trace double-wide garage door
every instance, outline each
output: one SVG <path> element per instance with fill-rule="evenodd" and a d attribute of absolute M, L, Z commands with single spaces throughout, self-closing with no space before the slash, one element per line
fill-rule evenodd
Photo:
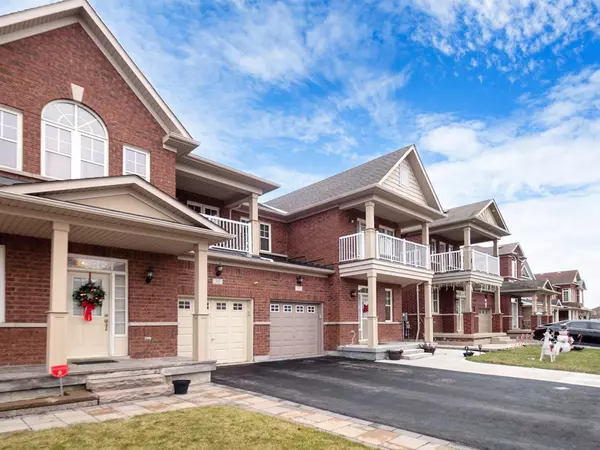
<path fill-rule="evenodd" d="M 270 307 L 270 358 L 313 356 L 321 353 L 321 334 L 319 305 L 313 304 L 302 304 L 283 302 L 271 302 Z"/>
<path fill-rule="evenodd" d="M 242 300 L 223 300 L 209 300 L 210 319 L 209 324 L 210 358 L 220 363 L 236 363 L 248 361 L 249 349 L 249 333 L 248 324 L 250 302 Z M 178 356 L 192 357 L 192 316 L 191 301 L 180 299 L 178 303 Z"/>

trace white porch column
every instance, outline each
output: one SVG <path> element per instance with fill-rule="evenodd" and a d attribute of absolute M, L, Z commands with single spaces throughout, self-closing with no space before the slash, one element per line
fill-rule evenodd
<path fill-rule="evenodd" d="M 534 294 L 532 297 L 532 314 L 536 314 L 538 311 L 538 298 L 537 294 Z"/>
<path fill-rule="evenodd" d="M 365 216 L 366 220 L 365 241 L 365 248 L 366 258 L 368 259 L 377 257 L 376 250 L 376 245 L 375 214 L 374 208 L 376 204 L 372 201 L 366 201 L 365 204 Z"/>
<path fill-rule="evenodd" d="M 195 264 L 194 267 L 194 282 L 193 319 L 193 336 L 192 357 L 194 361 L 205 361 L 210 359 L 209 355 L 209 315 L 207 301 L 208 303 L 208 271 L 207 262 L 208 248 L 207 243 L 203 242 L 194 245 Z"/>
<path fill-rule="evenodd" d="M 368 324 L 368 347 L 374 347 L 378 345 L 378 327 L 377 304 L 377 273 L 374 271 L 369 271 L 367 275 L 368 283 L 368 314 L 367 318 Z"/>
<path fill-rule="evenodd" d="M 423 223 L 421 227 L 422 234 L 421 243 L 424 245 L 429 246 L 430 241 L 429 232 L 429 224 L 427 223 Z M 431 252 L 429 251 L 427 252 L 426 263 L 426 267 L 429 268 L 431 267 Z"/>
<path fill-rule="evenodd" d="M 424 334 L 424 338 L 425 342 L 433 342 L 433 328 L 432 305 L 432 286 L 431 282 L 424 282 L 424 301 L 425 311 Z"/>
<path fill-rule="evenodd" d="M 258 209 L 258 194 L 252 194 L 249 199 L 249 215 L 251 230 L 251 253 L 254 255 L 259 255 L 260 251 L 260 227 Z"/>
<path fill-rule="evenodd" d="M 497 286 L 494 292 L 495 309 L 496 313 L 501 313 L 501 287 Z"/>
<path fill-rule="evenodd" d="M 68 303 L 69 299 L 67 283 L 68 253 L 68 246 L 69 224 L 54 221 L 53 226 L 51 249 L 50 299 L 47 321 L 46 364 L 48 373 L 53 365 L 67 364 L 67 335 Z"/>
<path fill-rule="evenodd" d="M 465 284 L 465 313 L 469 313 L 473 312 L 472 303 L 473 286 L 471 281 L 467 281 Z"/>
<path fill-rule="evenodd" d="M 498 257 L 499 255 L 499 242 L 496 238 L 494 241 L 493 239 L 493 255 L 494 257 Z"/>
<path fill-rule="evenodd" d="M 471 247 L 471 227 L 465 227 L 463 231 L 464 236 L 463 257 L 463 266 L 465 270 L 472 270 Z"/>

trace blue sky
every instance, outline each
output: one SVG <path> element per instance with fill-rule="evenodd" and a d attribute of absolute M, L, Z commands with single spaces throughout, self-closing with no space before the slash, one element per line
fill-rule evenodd
<path fill-rule="evenodd" d="M 520 240 L 535 272 L 579 268 L 588 285 L 588 306 L 600 305 L 600 278 L 597 274 L 596 256 L 600 251 L 596 236 L 600 219 L 600 63 L 600 1 L 482 0 L 284 1 L 212 0 L 92 0 L 93 6 L 196 139 L 202 142 L 198 153 L 280 183 L 282 194 L 410 143 L 416 143 L 444 207 L 495 197 L 513 234 L 509 240 Z M 32 0 L 7 0 L 0 8 L 1 12 L 48 2 Z"/>

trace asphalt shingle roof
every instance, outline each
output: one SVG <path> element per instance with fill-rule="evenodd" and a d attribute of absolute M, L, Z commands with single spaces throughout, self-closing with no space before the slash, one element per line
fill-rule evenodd
<path fill-rule="evenodd" d="M 474 203 L 451 208 L 446 211 L 447 217 L 435 221 L 430 225 L 433 227 L 469 220 L 475 218 L 480 211 L 492 200 L 485 200 Z"/>
<path fill-rule="evenodd" d="M 378 183 L 406 153 L 412 146 L 407 146 L 400 149 L 320 181 L 266 202 L 266 205 L 280 209 L 290 213 L 300 210 L 315 204 L 320 203 L 341 195 Z"/>
<path fill-rule="evenodd" d="M 544 285 L 547 279 L 537 279 L 535 280 L 522 280 L 508 281 L 504 281 L 501 288 L 501 292 L 523 292 L 540 290 L 544 289 Z"/>
<path fill-rule="evenodd" d="M 571 284 L 575 278 L 578 271 L 576 270 L 566 270 L 568 271 L 563 271 L 544 273 L 534 275 L 537 277 L 549 279 L 553 285 L 567 284 Z"/>

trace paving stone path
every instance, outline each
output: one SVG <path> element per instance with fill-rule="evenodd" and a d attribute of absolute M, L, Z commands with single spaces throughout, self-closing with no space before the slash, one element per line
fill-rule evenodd
<path fill-rule="evenodd" d="M 0 420 L 0 435 L 25 430 L 40 430 L 67 426 L 80 423 L 91 423 L 117 419 L 126 419 L 138 415 L 171 411 L 182 409 L 218 405 L 232 405 L 247 410 L 277 417 L 330 433 L 377 448 L 392 449 L 413 449 L 426 450 L 467 449 L 462 446 L 438 439 L 383 425 L 376 424 L 264 395 L 259 395 L 251 392 L 210 383 L 190 389 L 188 395 L 153 398 L 140 401 L 117 403 L 55 412 Z"/>

